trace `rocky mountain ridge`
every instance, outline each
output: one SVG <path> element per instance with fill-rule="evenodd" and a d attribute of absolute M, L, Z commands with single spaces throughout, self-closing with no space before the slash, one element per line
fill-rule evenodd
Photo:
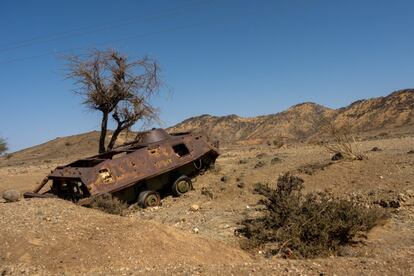
<path fill-rule="evenodd" d="M 229 143 L 250 141 L 251 143 L 276 140 L 291 141 L 291 142 L 304 141 L 319 134 L 321 125 L 325 122 L 330 122 L 334 125 L 340 127 L 349 126 L 352 132 L 383 132 L 403 129 L 414 130 L 414 89 L 407 89 L 394 92 L 387 96 L 357 101 L 339 109 L 331 109 L 315 103 L 308 102 L 295 105 L 284 111 L 274 114 L 245 118 L 236 115 L 220 116 L 214 116 L 206 114 L 188 119 L 168 129 L 175 132 L 204 130 L 208 134 L 224 143 Z"/>

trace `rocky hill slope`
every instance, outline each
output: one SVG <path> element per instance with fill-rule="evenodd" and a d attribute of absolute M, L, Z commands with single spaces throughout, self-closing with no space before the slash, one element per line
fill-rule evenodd
<path fill-rule="evenodd" d="M 203 115 L 188 119 L 170 128 L 170 131 L 176 132 L 202 129 L 214 138 L 226 143 L 239 142 L 243 141 L 258 142 L 278 140 L 291 141 L 302 141 L 318 134 L 323 123 L 330 122 L 339 127 L 349 125 L 352 131 L 357 132 L 397 130 L 402 128 L 414 131 L 414 89 L 407 89 L 394 92 L 388 96 L 356 101 L 348 106 L 334 110 L 314 103 L 304 103 L 293 106 L 285 111 L 279 113 L 249 118 L 245 118 L 233 115 L 219 117 L 210 115 Z"/>
<path fill-rule="evenodd" d="M 219 140 L 221 144 L 236 143 L 246 143 L 250 144 L 277 141 L 290 142 L 305 141 L 320 134 L 322 123 L 329 121 L 338 126 L 349 125 L 354 132 L 388 133 L 397 132 L 414 133 L 414 89 L 408 89 L 395 92 L 387 96 L 357 101 L 346 107 L 336 109 L 332 109 L 313 103 L 304 103 L 293 106 L 285 111 L 279 113 L 249 118 L 245 118 L 235 115 L 221 116 L 203 115 L 190 118 L 168 129 L 171 132 L 196 131 L 203 130 L 211 137 Z M 95 155 L 98 147 L 99 132 L 93 131 L 87 133 L 65 137 L 59 137 L 43 144 L 12 153 L 6 165 L 22 162 L 37 162 L 36 160 L 70 159 L 75 160 L 82 157 Z M 126 137 L 122 132 L 119 143 L 134 137 L 133 133 Z M 0 158 L 0 167 L 5 165 L 4 158 Z"/>

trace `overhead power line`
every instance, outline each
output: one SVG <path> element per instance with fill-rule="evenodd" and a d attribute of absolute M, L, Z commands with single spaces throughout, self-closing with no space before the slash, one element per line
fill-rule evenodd
<path fill-rule="evenodd" d="M 97 26 L 85 27 L 78 28 L 71 30 L 50 35 L 40 36 L 29 39 L 0 46 L 0 52 L 4 52 L 22 48 L 25 48 L 33 45 L 51 42 L 69 38 L 83 36 L 100 32 L 118 28 L 144 21 L 149 21 L 166 18 L 175 15 L 177 15 L 186 10 L 187 8 L 192 7 L 201 6 L 207 3 L 207 1 L 199 1 L 190 5 L 185 5 L 156 14 L 150 16 L 144 17 L 134 17 L 127 19 L 119 21 L 115 24 L 109 24 Z"/>
<path fill-rule="evenodd" d="M 138 34 L 126 37 L 119 39 L 96 44 L 89 47 L 88 46 L 84 47 L 79 47 L 62 50 L 56 51 L 50 51 L 42 54 L 25 57 L 12 59 L 0 61 L 0 65 L 8 64 L 43 57 L 54 55 L 64 55 L 62 54 L 73 52 L 73 51 L 90 49 L 95 47 L 119 42 L 126 41 L 137 38 L 141 37 L 145 37 L 159 34 L 164 33 L 176 31 L 183 30 L 203 25 L 205 24 L 201 23 L 200 24 L 196 24 L 185 26 L 181 26 L 150 32 Z"/>

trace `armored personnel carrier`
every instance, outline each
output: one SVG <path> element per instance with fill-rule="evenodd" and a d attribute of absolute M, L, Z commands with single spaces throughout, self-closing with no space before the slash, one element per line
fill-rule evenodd
<path fill-rule="evenodd" d="M 156 206 L 160 204 L 160 194 L 171 193 L 177 197 L 192 189 L 192 178 L 212 165 L 219 155 L 218 142 L 212 142 L 205 134 L 181 133 L 168 134 L 164 129 L 154 129 L 147 132 L 142 133 L 136 141 L 125 144 L 105 153 L 79 160 L 64 166 L 56 167 L 40 184 L 32 193 L 25 193 L 25 197 L 57 197 L 73 201 L 83 205 L 88 204 L 93 197 L 103 194 L 111 194 L 123 201 L 130 203 L 138 202 L 142 207 Z M 42 193 L 38 192 L 51 180 L 50 189 Z"/>

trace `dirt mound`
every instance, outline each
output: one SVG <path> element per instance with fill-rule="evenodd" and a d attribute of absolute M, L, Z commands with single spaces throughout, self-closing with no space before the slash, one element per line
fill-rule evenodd
<path fill-rule="evenodd" d="M 205 265 L 222 265 L 228 263 L 239 263 L 252 260 L 246 253 L 217 241 L 208 240 L 158 223 L 142 220 L 138 218 L 121 217 L 107 214 L 95 210 L 84 208 L 62 200 L 49 199 L 24 201 L 16 203 L 0 204 L 0 211 L 2 215 L 0 222 L 0 228 L 2 232 L 0 239 L 0 261 L 9 264 L 24 264 L 32 269 L 50 273 L 65 272 L 71 274 L 83 272 L 93 273 L 103 271 L 113 271 L 122 268 L 148 268 L 168 266 Z"/>

